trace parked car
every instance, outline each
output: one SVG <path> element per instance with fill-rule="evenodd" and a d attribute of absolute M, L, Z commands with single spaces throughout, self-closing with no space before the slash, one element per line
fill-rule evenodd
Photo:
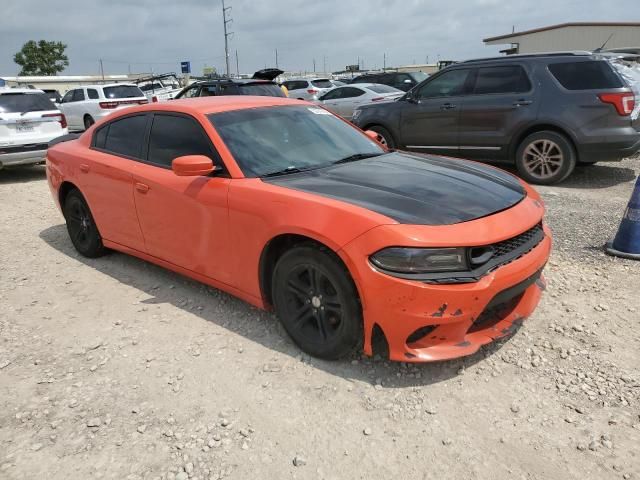
<path fill-rule="evenodd" d="M 86 130 L 97 121 L 117 110 L 136 105 L 148 103 L 148 100 L 142 91 L 134 84 L 117 83 L 117 84 L 79 86 L 67 92 L 63 97 L 60 104 L 60 110 L 65 114 L 70 130 Z"/>
<path fill-rule="evenodd" d="M 617 71 L 616 63 L 605 56 L 583 52 L 511 56 L 462 62 L 446 68 L 417 86 L 398 101 L 383 105 L 368 105 L 355 110 L 353 120 L 358 126 L 378 132 L 390 147 L 426 152 L 442 153 L 450 156 L 515 163 L 520 175 L 530 183 L 551 184 L 562 181 L 573 171 L 577 162 L 588 164 L 631 156 L 640 149 L 640 120 L 632 114 L 636 99 L 629 85 Z"/>
<path fill-rule="evenodd" d="M 230 78 L 222 77 L 198 81 L 184 88 L 180 93 L 175 96 L 175 99 L 201 97 L 231 95 L 244 95 L 263 96 L 286 97 L 285 93 L 273 79 L 284 72 L 280 69 L 265 69 L 254 73 L 253 78 L 249 79 Z"/>
<path fill-rule="evenodd" d="M 43 91 L 35 89 L 21 88 L 8 88 L 0 87 L 0 169 L 7 166 L 31 164 L 43 162 L 48 144 L 54 138 L 68 133 L 65 116 L 54 105 Z"/>
<path fill-rule="evenodd" d="M 386 337 L 391 360 L 417 362 L 440 360 L 471 354 L 490 341 L 511 334 L 536 307 L 544 286 L 542 270 L 550 254 L 551 236 L 543 221 L 544 207 L 537 192 L 511 174 L 481 164 L 386 150 L 363 131 L 311 103 L 275 97 L 225 97 L 184 100 L 134 107 L 113 114 L 74 140 L 58 143 L 47 154 L 47 176 L 53 198 L 64 214 L 71 241 L 80 254 L 95 258 L 110 248 L 137 256 L 236 295 L 259 308 L 274 309 L 291 339 L 310 355 L 333 359 L 347 355 L 361 344 L 372 355 L 372 333 Z"/>
<path fill-rule="evenodd" d="M 344 86 L 335 88 L 320 96 L 316 102 L 323 105 L 330 111 L 341 116 L 346 119 L 350 120 L 356 107 L 370 103 L 389 101 L 394 100 L 404 95 L 404 92 L 395 88 L 380 84 L 367 84 L 363 83 L 361 84 Z"/>
<path fill-rule="evenodd" d="M 330 89 L 334 88 L 334 86 L 330 80 L 326 78 L 303 78 L 299 79 L 288 79 L 281 84 L 287 88 L 289 97 L 304 100 L 314 100 Z"/>
<path fill-rule="evenodd" d="M 378 73 L 364 74 L 354 78 L 351 82 L 352 84 L 361 83 L 375 83 L 388 85 L 406 92 L 424 80 L 429 76 L 422 72 L 386 72 L 384 73 Z"/>
<path fill-rule="evenodd" d="M 42 90 L 52 102 L 56 105 L 60 103 L 62 98 L 58 90 L 54 89 L 42 89 Z"/>
<path fill-rule="evenodd" d="M 163 74 L 139 78 L 135 83 L 145 95 L 150 102 L 164 101 L 173 99 L 182 89 L 179 81 L 175 73 L 167 73 Z"/>

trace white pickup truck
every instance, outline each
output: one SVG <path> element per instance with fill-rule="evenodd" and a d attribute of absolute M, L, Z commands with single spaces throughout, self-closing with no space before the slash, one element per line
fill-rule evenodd
<path fill-rule="evenodd" d="M 176 75 L 172 72 L 167 74 L 157 75 L 138 79 L 135 83 L 143 92 L 150 102 L 159 102 L 173 99 L 182 89 L 180 82 Z"/>

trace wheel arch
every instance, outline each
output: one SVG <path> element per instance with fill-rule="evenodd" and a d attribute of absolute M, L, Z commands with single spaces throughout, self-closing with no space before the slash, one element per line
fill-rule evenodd
<path fill-rule="evenodd" d="M 78 187 L 74 183 L 65 180 L 61 184 L 58 190 L 58 198 L 59 204 L 61 209 L 64 210 L 64 205 L 67 197 L 70 192 L 74 189 L 80 191 Z"/>
<path fill-rule="evenodd" d="M 366 131 L 376 126 L 381 127 L 388 131 L 397 147 L 400 144 L 398 139 L 398 135 L 393 128 L 389 127 L 388 123 L 379 121 L 370 121 L 360 127 L 362 131 Z"/>
<path fill-rule="evenodd" d="M 514 163 L 515 163 L 515 155 L 519 146 L 526 137 L 534 133 L 545 131 L 551 131 L 562 135 L 566 137 L 572 146 L 577 160 L 579 160 L 578 156 L 579 152 L 577 146 L 577 141 L 570 131 L 570 130 L 552 122 L 541 122 L 527 127 L 514 136 L 509 148 L 509 155 L 508 159 Z"/>

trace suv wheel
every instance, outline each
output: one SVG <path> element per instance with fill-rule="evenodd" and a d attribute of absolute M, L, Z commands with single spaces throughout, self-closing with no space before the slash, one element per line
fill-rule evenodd
<path fill-rule="evenodd" d="M 576 154 L 572 145 L 564 135 L 551 131 L 542 131 L 531 134 L 522 141 L 517 150 L 515 163 L 520 176 L 526 181 L 534 184 L 547 185 L 559 183 L 572 173 L 576 164 Z"/>
<path fill-rule="evenodd" d="M 388 130 L 381 126 L 375 125 L 367 129 L 377 133 L 380 137 L 380 143 L 386 146 L 390 149 L 396 148 L 395 142 L 392 136 Z"/>
<path fill-rule="evenodd" d="M 342 264 L 325 250 L 306 245 L 294 248 L 283 255 L 277 263 L 273 275 L 273 298 L 276 312 L 287 333 L 302 350 L 310 355 L 326 359 L 336 359 L 346 356 L 356 348 L 362 338 L 362 313 L 355 286 L 348 272 Z"/>
<path fill-rule="evenodd" d="M 89 115 L 85 115 L 84 120 L 84 124 L 85 130 L 89 129 L 95 122 L 93 118 Z"/>

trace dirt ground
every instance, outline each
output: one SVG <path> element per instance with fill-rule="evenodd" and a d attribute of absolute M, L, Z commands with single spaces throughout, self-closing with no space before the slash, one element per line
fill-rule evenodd
<path fill-rule="evenodd" d="M 81 259 L 71 246 L 61 216 L 51 200 L 42 167 L 0 171 L 0 470 L 1 479 L 359 479 L 640 479 L 640 263 L 605 256 L 601 246 L 616 230 L 640 169 L 640 157 L 620 163 L 581 168 L 562 186 L 540 188 L 548 208 L 548 220 L 555 235 L 554 254 L 546 269 L 548 288 L 538 310 L 512 338 L 465 360 L 414 366 L 358 357 L 339 362 L 323 362 L 300 354 L 271 314 L 261 312 L 230 296 L 131 257 L 115 253 L 96 260 Z"/>

